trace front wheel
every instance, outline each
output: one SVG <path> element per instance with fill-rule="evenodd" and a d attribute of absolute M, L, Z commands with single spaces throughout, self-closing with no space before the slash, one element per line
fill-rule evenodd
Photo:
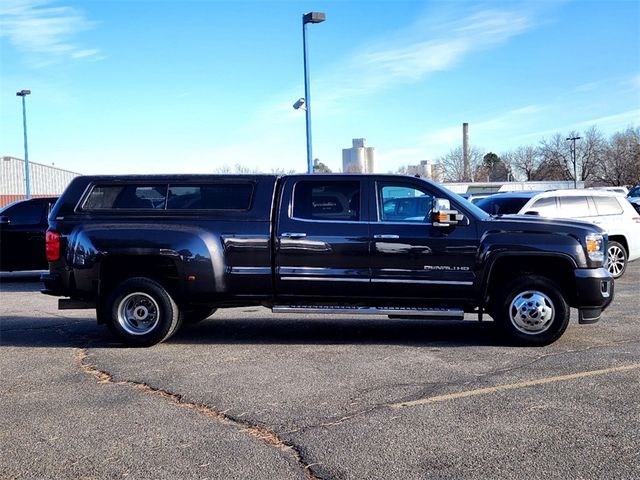
<path fill-rule="evenodd" d="M 614 279 L 621 277 L 625 273 L 627 262 L 627 254 L 624 246 L 619 243 L 611 240 L 608 244 L 607 253 L 606 266 L 607 270 L 611 273 Z"/>
<path fill-rule="evenodd" d="M 494 299 L 492 310 L 492 315 L 498 327 L 509 342 L 525 346 L 542 346 L 550 344 L 557 340 L 567 328 L 570 316 L 570 309 L 563 295 L 562 291 L 555 282 L 545 277 L 537 275 L 530 275 L 517 278 L 504 289 L 505 294 Z"/>
<path fill-rule="evenodd" d="M 178 307 L 167 290 L 159 283 L 154 280 L 143 277 L 137 277 L 128 279 L 117 285 L 106 301 L 104 307 L 105 320 L 111 331 L 115 335 L 125 343 L 132 346 L 150 346 L 161 342 L 172 336 L 180 326 L 181 318 Z"/>

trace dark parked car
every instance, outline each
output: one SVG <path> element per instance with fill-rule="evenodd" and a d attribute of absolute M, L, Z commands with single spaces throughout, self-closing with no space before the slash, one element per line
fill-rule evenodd
<path fill-rule="evenodd" d="M 639 214 L 640 212 L 640 185 L 638 185 L 630 189 L 629 193 L 627 194 L 627 198 L 632 205 L 636 210 Z"/>
<path fill-rule="evenodd" d="M 57 200 L 56 196 L 55 197 L 37 198 L 11 203 L 0 210 L 0 271 L 46 270 L 48 265 L 45 253 L 45 234 L 48 226 L 47 217 L 50 210 Z"/>
<path fill-rule="evenodd" d="M 480 208 L 492 215 L 500 215 L 517 214 L 521 209 L 531 198 L 541 192 L 538 191 L 521 191 L 519 192 L 510 192 L 498 193 L 481 199 L 474 203 Z"/>

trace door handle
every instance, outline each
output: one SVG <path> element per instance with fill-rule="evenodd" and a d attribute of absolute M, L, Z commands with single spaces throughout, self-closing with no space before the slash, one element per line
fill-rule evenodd
<path fill-rule="evenodd" d="M 399 239 L 399 235 L 395 234 L 376 234 L 375 236 L 374 234 L 374 239 Z"/>
<path fill-rule="evenodd" d="M 296 232 L 287 232 L 281 234 L 281 238 L 292 238 L 290 239 L 302 238 L 306 237 L 306 233 Z"/>

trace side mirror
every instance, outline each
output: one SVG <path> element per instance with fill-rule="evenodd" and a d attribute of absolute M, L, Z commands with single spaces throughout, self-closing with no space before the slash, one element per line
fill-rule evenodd
<path fill-rule="evenodd" d="M 433 227 L 450 227 L 456 225 L 464 220 L 464 215 L 460 213 L 455 209 L 451 209 L 449 199 L 434 198 L 431 216 Z"/>
<path fill-rule="evenodd" d="M 8 225 L 10 224 L 10 220 L 8 216 L 0 216 L 0 225 Z"/>
<path fill-rule="evenodd" d="M 526 215 L 539 216 L 539 212 L 534 210 L 529 210 L 523 213 Z"/>

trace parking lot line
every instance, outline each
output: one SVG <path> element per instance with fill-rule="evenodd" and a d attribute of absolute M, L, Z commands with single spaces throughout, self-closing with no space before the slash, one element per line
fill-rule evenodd
<path fill-rule="evenodd" d="M 391 408 L 402 408 L 464 398 L 475 396 L 484 395 L 510 390 L 558 382 L 570 381 L 587 377 L 604 375 L 612 373 L 621 372 L 640 368 L 640 362 L 628 365 L 603 369 L 580 372 L 572 374 L 549 377 L 509 384 L 463 391 L 441 395 L 410 401 L 392 404 Z"/>

